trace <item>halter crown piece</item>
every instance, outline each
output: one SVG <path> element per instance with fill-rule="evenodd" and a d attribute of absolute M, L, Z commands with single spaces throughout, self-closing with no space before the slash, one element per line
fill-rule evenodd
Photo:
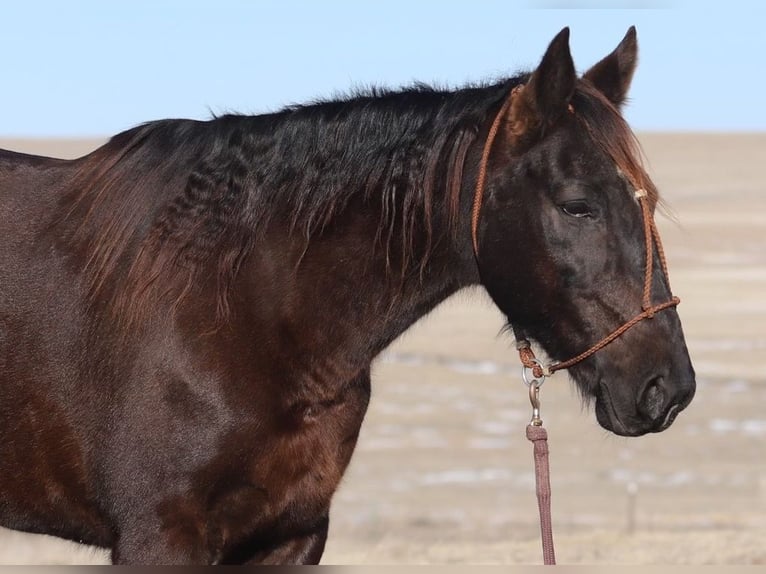
<path fill-rule="evenodd" d="M 644 319 L 651 319 L 655 313 L 679 305 L 680 299 L 674 295 L 667 301 L 652 306 L 651 291 L 653 277 L 654 251 L 656 247 L 661 266 L 670 290 L 669 278 L 666 259 L 657 227 L 650 209 L 647 191 L 639 186 L 635 182 L 631 182 L 636 190 L 635 196 L 641 208 L 644 230 L 646 258 L 642 308 L 641 312 L 617 328 L 585 351 L 565 361 L 545 365 L 536 358 L 527 340 L 517 338 L 517 348 L 521 361 L 525 368 L 530 369 L 539 386 L 544 378 L 559 370 L 564 370 L 588 358 L 615 340 Z M 471 222 L 472 241 L 475 258 L 479 260 L 478 227 L 485 188 L 489 160 L 493 144 L 503 119 L 513 100 L 524 86 L 520 85 L 514 88 L 496 116 L 489 130 L 480 161 L 474 197 Z M 569 112 L 575 113 L 570 105 Z"/>

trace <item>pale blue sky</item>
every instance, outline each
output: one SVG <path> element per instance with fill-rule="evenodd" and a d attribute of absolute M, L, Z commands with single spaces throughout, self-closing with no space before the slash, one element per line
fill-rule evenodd
<path fill-rule="evenodd" d="M 692 0 L 625 2 L 395 0 L 365 1 L 125 0 L 0 0 L 0 62 L 0 136 L 106 136 L 144 121 L 168 117 L 208 118 L 211 112 L 234 111 L 256 113 L 369 84 L 397 86 L 417 80 L 452 85 L 505 75 L 536 65 L 550 39 L 565 25 L 571 26 L 571 44 L 576 66 L 582 71 L 613 49 L 632 23 L 638 28 L 641 59 L 626 115 L 636 130 L 766 130 L 766 10 L 764 2 L 696 2 Z M 530 6 L 567 7 L 576 4 L 596 9 L 524 9 Z M 644 5 L 653 9 L 599 9 L 611 5 Z"/>

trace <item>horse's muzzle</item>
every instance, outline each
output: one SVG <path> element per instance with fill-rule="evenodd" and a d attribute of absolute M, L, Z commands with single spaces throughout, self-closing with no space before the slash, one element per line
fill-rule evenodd
<path fill-rule="evenodd" d="M 664 431 L 671 425 L 677 416 L 691 401 L 695 393 L 695 383 L 693 377 L 688 381 L 669 383 L 664 376 L 656 376 L 646 381 L 634 405 L 626 404 L 614 400 L 614 393 L 610 392 L 608 385 L 603 382 L 599 385 L 595 411 L 598 422 L 604 428 L 621 436 L 636 436 Z"/>

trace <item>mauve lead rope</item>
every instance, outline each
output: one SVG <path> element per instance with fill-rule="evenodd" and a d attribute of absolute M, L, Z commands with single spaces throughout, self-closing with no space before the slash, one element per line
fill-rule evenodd
<path fill-rule="evenodd" d="M 551 511 L 551 494 L 549 460 L 549 452 L 547 440 L 547 432 L 540 417 L 540 403 L 539 399 L 540 381 L 536 380 L 529 383 L 529 395 L 533 411 L 531 420 L 526 429 L 526 436 L 533 444 L 536 491 L 540 521 L 543 558 L 544 565 L 556 565 L 555 558 Z"/>
<path fill-rule="evenodd" d="M 534 463 L 535 469 L 536 490 L 540 520 L 543 556 L 544 565 L 556 565 L 553 538 L 551 511 L 551 494 L 549 464 L 548 456 L 547 431 L 541 426 L 529 424 L 526 429 L 526 436 L 533 444 Z"/>

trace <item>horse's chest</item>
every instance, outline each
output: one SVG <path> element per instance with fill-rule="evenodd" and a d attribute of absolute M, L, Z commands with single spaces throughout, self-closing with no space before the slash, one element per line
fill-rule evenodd
<path fill-rule="evenodd" d="M 351 458 L 369 399 L 369 378 L 365 372 L 364 378 L 349 386 L 333 400 L 298 402 L 287 417 L 275 428 L 259 433 L 243 469 L 242 483 L 222 497 L 217 512 L 225 537 L 234 539 L 262 530 L 266 532 L 301 530 L 317 522 L 327 515 L 332 496 Z"/>

